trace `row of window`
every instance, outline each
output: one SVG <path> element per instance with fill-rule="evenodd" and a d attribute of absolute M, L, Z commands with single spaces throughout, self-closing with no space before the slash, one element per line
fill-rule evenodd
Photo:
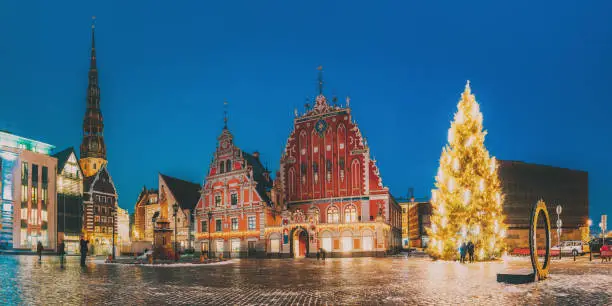
<path fill-rule="evenodd" d="M 113 197 L 101 195 L 94 195 L 94 198 L 98 203 L 111 204 L 113 203 Z"/>
<path fill-rule="evenodd" d="M 233 169 L 231 168 L 232 164 L 232 161 L 230 160 L 225 161 L 227 162 L 221 161 L 219 164 L 219 173 L 229 172 Z"/>
<path fill-rule="evenodd" d="M 94 222 L 111 223 L 113 222 L 113 218 L 112 217 L 100 216 L 94 216 Z"/>
<path fill-rule="evenodd" d="M 256 217 L 254 216 L 248 216 L 247 219 L 247 228 L 249 231 L 257 229 L 256 228 Z M 238 231 L 239 229 L 239 225 L 238 218 L 231 218 L 230 221 L 230 226 L 232 231 Z M 222 220 L 220 219 L 216 219 L 215 222 L 215 231 L 217 232 L 221 232 L 223 231 L 222 226 Z M 204 221 L 201 221 L 201 228 L 203 232 L 207 231 L 208 227 L 208 224 L 206 220 L 202 220 Z"/>
<path fill-rule="evenodd" d="M 28 185 L 28 182 L 29 173 L 28 168 L 28 163 L 25 161 L 22 162 L 21 171 L 21 176 L 22 184 Z M 38 182 L 39 175 L 38 166 L 37 164 L 32 164 L 32 169 L 31 176 L 32 182 L 33 184 Z M 44 184 L 48 183 L 48 167 L 44 166 L 42 166 L 41 177 L 42 183 Z"/>
<path fill-rule="evenodd" d="M 94 228 L 94 232 L 99 233 L 107 233 L 112 234 L 113 232 L 113 228 L 111 227 L 99 226 L 95 226 Z"/>
<path fill-rule="evenodd" d="M 111 210 L 109 207 L 95 206 L 93 207 L 94 211 L 94 214 L 97 215 L 101 215 L 101 214 L 105 215 L 109 215 L 111 214 Z"/>
<path fill-rule="evenodd" d="M 34 185 L 31 187 L 31 191 L 29 193 L 28 190 L 28 186 L 26 185 L 22 185 L 21 192 L 21 200 L 22 204 L 27 203 L 28 201 L 28 194 L 30 194 L 31 203 L 35 205 L 38 204 L 38 187 Z M 42 190 L 42 204 L 44 205 L 48 203 L 48 190 L 46 184 L 44 184 Z"/>
<path fill-rule="evenodd" d="M 238 201 L 238 194 L 234 192 L 235 193 L 231 193 L 230 197 L 231 201 L 231 205 L 237 205 Z M 214 200 L 215 198 L 215 206 L 217 207 L 221 207 L 222 205 L 221 195 L 220 194 L 216 194 Z"/>
<path fill-rule="evenodd" d="M 351 180 L 351 185 L 353 189 L 360 189 L 362 184 L 361 173 L 361 167 L 359 159 L 354 159 L 351 164 L 350 173 L 352 174 L 350 178 Z M 291 167 L 288 172 L 288 188 L 289 196 L 292 197 L 296 194 L 296 188 L 297 186 L 295 169 Z M 309 162 L 305 161 L 300 164 L 301 181 L 304 186 L 307 183 L 306 178 L 308 167 L 307 163 Z M 314 161 L 312 165 L 313 171 L 313 178 L 316 184 L 318 182 L 318 175 L 319 171 L 318 164 Z M 340 157 L 340 176 L 342 183 L 344 180 L 344 159 Z M 327 160 L 327 174 L 326 178 L 328 182 L 331 182 L 331 161 Z"/>
<path fill-rule="evenodd" d="M 45 210 L 41 210 L 40 218 L 39 219 L 38 213 L 38 209 L 31 209 L 29 213 L 27 208 L 21 208 L 21 220 L 27 220 L 29 224 L 34 225 L 39 225 L 43 222 L 47 222 L 47 211 Z"/>

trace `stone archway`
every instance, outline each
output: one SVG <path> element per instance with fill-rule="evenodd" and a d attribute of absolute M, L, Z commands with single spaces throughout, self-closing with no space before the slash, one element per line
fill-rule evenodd
<path fill-rule="evenodd" d="M 293 258 L 307 257 L 309 253 L 309 242 L 310 238 L 307 230 L 303 227 L 299 226 L 291 230 L 290 238 L 290 253 Z"/>

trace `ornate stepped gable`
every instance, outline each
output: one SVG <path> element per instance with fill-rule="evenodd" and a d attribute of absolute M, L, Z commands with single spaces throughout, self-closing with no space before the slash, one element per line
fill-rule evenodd
<path fill-rule="evenodd" d="M 202 189 L 202 196 L 198 205 L 198 209 L 219 209 L 227 207 L 233 208 L 240 207 L 261 205 L 259 204 L 272 205 L 268 193 L 272 185 L 269 173 L 260 162 L 258 153 L 250 154 L 243 151 L 234 145 L 233 136 L 226 126 L 219 137 L 216 151 L 210 165 L 209 171 Z"/>
<path fill-rule="evenodd" d="M 294 128 L 289 137 L 282 155 L 279 182 L 282 187 L 284 198 L 289 204 L 306 200 L 327 199 L 331 197 L 344 197 L 388 193 L 387 188 L 383 186 L 381 177 L 375 160 L 370 157 L 370 150 L 365 139 L 356 123 L 351 119 L 350 101 L 347 97 L 346 107 L 329 104 L 325 96 L 321 94 L 315 100 L 314 107 L 306 110 L 304 114 L 298 115 L 297 110 L 294 122 Z"/>

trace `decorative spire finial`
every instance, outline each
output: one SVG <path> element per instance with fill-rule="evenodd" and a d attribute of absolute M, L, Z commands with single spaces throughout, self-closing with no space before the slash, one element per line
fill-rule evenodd
<path fill-rule="evenodd" d="M 226 101 L 224 101 L 224 129 L 227 129 L 227 120 L 228 122 L 227 108 L 228 102 Z"/>
<path fill-rule="evenodd" d="M 318 83 L 319 95 L 322 95 L 323 93 L 323 68 L 324 67 L 320 66 L 316 69 L 319 71 L 318 78 Z"/>
<path fill-rule="evenodd" d="M 346 106 L 347 108 L 350 107 L 350 98 L 348 95 L 346 98 Z"/>
<path fill-rule="evenodd" d="M 471 91 L 470 82 L 471 81 L 467 80 L 465 88 L 465 91 L 464 91 L 467 95 L 471 94 Z"/>

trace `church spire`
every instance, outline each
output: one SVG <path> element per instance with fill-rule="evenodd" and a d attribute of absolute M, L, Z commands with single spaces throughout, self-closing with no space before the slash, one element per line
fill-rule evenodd
<path fill-rule="evenodd" d="M 324 67 L 320 66 L 316 69 L 319 71 L 318 76 L 318 85 L 319 95 L 323 95 L 323 68 Z"/>
<path fill-rule="evenodd" d="M 92 19 L 91 32 L 91 38 L 92 42 L 91 49 L 90 66 L 88 74 L 88 85 L 86 101 L 86 110 L 83 121 L 83 137 L 80 149 L 81 165 L 84 170 L 86 176 L 95 174 L 106 161 L 106 149 L 103 136 L 103 131 L 104 125 L 100 105 L 100 89 L 98 83 L 98 76 L 95 45 L 95 15 Z"/>
<path fill-rule="evenodd" d="M 228 102 L 226 101 L 224 101 L 224 129 L 227 129 L 228 115 L 227 109 L 228 107 Z"/>

